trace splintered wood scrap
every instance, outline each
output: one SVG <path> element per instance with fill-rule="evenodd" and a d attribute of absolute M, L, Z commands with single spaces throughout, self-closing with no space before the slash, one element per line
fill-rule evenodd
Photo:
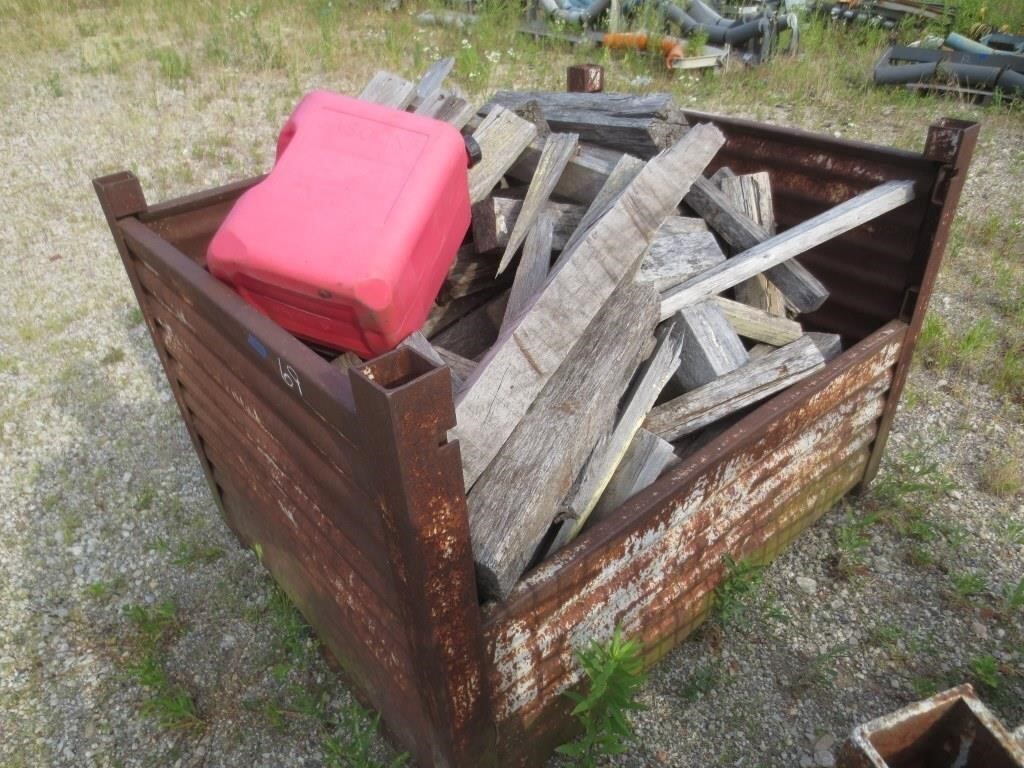
<path fill-rule="evenodd" d="M 555 194 L 572 201 L 589 204 L 599 192 L 623 153 L 590 145 L 581 144 L 579 151 L 568 163 L 555 189 Z M 527 182 L 531 180 L 540 158 L 543 142 L 539 140 L 534 140 L 508 170 L 507 175 L 512 178 Z"/>
<path fill-rule="evenodd" d="M 696 431 L 743 408 L 760 401 L 808 376 L 824 366 L 825 360 L 811 338 L 802 338 L 730 372 L 713 381 L 654 408 L 644 424 L 645 428 L 670 442 Z"/>
<path fill-rule="evenodd" d="M 417 112 L 441 121 L 446 122 L 461 130 L 475 113 L 475 109 L 473 105 L 461 96 L 449 93 L 426 108 L 417 110 Z"/>
<path fill-rule="evenodd" d="M 497 184 L 523 151 L 537 135 L 537 128 L 531 123 L 519 117 L 510 111 L 500 107 L 491 111 L 473 133 L 473 137 L 477 142 L 481 150 L 481 161 L 468 171 L 470 198 L 471 203 L 476 203 L 485 198 Z"/>
<path fill-rule="evenodd" d="M 442 297 L 442 301 L 434 305 L 431 309 L 426 320 L 420 330 L 430 340 L 437 334 L 457 321 L 481 305 L 492 299 L 493 295 L 488 292 L 479 292 L 455 299 L 448 297 Z"/>
<path fill-rule="evenodd" d="M 600 189 L 584 213 L 575 230 L 569 238 L 565 248 L 571 250 L 593 224 L 609 209 L 644 166 L 644 161 L 629 155 L 622 155 L 611 170 Z"/>
<path fill-rule="evenodd" d="M 363 362 L 361 358 L 353 352 L 349 351 L 346 351 L 331 361 L 331 366 L 344 370 L 361 365 Z"/>
<path fill-rule="evenodd" d="M 663 297 L 669 309 L 680 308 L 728 289 L 747 279 L 882 215 L 914 199 L 914 183 L 910 181 L 891 181 L 880 185 L 764 241 L 682 284 Z"/>
<path fill-rule="evenodd" d="M 669 217 L 658 231 L 648 250 L 636 279 L 640 282 L 650 282 L 662 293 L 725 260 L 725 256 L 713 234 L 707 231 L 691 231 L 690 219 L 679 217 Z M 661 318 L 666 320 L 673 313 L 668 313 Z M 677 222 L 683 222 L 681 227 Z"/>
<path fill-rule="evenodd" d="M 541 290 L 549 273 L 553 236 L 554 221 L 552 216 L 542 213 L 528 233 L 521 257 L 510 292 L 499 335 L 507 331 L 511 328 Z"/>
<path fill-rule="evenodd" d="M 675 377 L 676 381 L 686 390 L 691 390 L 705 385 L 746 364 L 749 358 L 745 348 L 718 305 L 712 301 L 703 301 L 680 309 L 676 316 L 685 336 L 682 353 L 682 358 Z"/>
<path fill-rule="evenodd" d="M 446 57 L 438 60 L 428 68 L 414 88 L 414 94 L 409 106 L 417 110 L 423 104 L 434 103 L 439 100 L 442 85 L 454 66 L 455 60 L 451 57 Z"/>
<path fill-rule="evenodd" d="M 723 185 L 723 180 L 737 177 L 736 174 L 728 166 L 723 166 L 714 172 L 708 179 L 713 185 L 721 189 Z"/>
<path fill-rule="evenodd" d="M 451 370 L 454 388 L 458 389 L 471 373 L 476 364 L 475 362 L 442 347 L 435 346 L 434 349 L 437 354 Z M 454 386 L 456 382 L 459 382 L 458 386 Z"/>
<path fill-rule="evenodd" d="M 377 71 L 359 95 L 359 99 L 402 110 L 406 109 L 413 99 L 415 92 L 415 85 L 409 81 L 392 73 L 384 71 Z"/>
<path fill-rule="evenodd" d="M 582 140 L 625 152 L 644 158 L 649 158 L 676 143 L 686 131 L 687 125 L 683 112 L 675 106 L 671 96 L 666 93 L 641 94 L 528 91 L 523 92 L 499 91 L 483 109 L 487 110 L 494 105 L 500 105 L 510 109 L 529 101 L 537 101 L 553 131 L 578 133 Z"/>
<path fill-rule="evenodd" d="M 765 172 L 760 173 L 723 177 L 719 184 L 722 191 L 739 209 L 772 236 L 776 233 L 774 208 L 769 174 Z M 762 274 L 753 277 L 737 285 L 734 290 L 735 297 L 739 301 L 779 317 L 786 317 L 786 300 L 781 291 Z"/>
<path fill-rule="evenodd" d="M 578 535 L 594 509 L 641 425 L 668 381 L 679 367 L 683 343 L 683 330 L 680 324 L 668 322 L 659 329 L 654 352 L 638 373 L 624 398 L 620 413 L 611 432 L 598 442 L 569 495 L 561 505 L 560 516 L 565 518 L 549 550 L 549 554 L 556 551 Z"/>
<path fill-rule="evenodd" d="M 452 433 L 461 441 L 465 486 L 470 489 L 570 350 L 621 280 L 633 273 L 658 227 L 676 206 L 692 182 L 723 145 L 724 137 L 716 127 L 705 124 L 692 128 L 677 145 L 646 164 L 609 211 L 590 227 L 585 236 L 562 258 L 528 312 L 491 347 L 475 371 L 456 407 L 457 426 Z"/>
<path fill-rule="evenodd" d="M 737 208 L 723 192 L 708 180 L 702 178 L 695 182 L 685 200 L 686 204 L 708 222 L 711 227 L 737 251 L 747 251 L 772 236 Z M 766 276 L 784 295 L 797 312 L 810 312 L 819 308 L 828 297 L 828 290 L 813 275 L 794 259 L 770 266 L 765 270 Z"/>
<path fill-rule="evenodd" d="M 827 362 L 842 353 L 842 340 L 839 334 L 819 332 L 807 332 L 805 335 L 813 341 Z"/>
<path fill-rule="evenodd" d="M 716 302 L 733 328 L 739 336 L 778 347 L 793 342 L 804 334 L 801 326 L 798 322 L 774 315 L 760 309 L 722 297 L 715 297 Z"/>
<path fill-rule="evenodd" d="M 486 594 L 504 598 L 516 583 L 558 511 L 558 502 L 566 496 L 599 436 L 611 428 L 618 401 L 638 364 L 649 351 L 652 332 L 657 321 L 657 299 L 654 290 L 624 280 L 576 342 L 468 495 L 470 536 L 480 584 Z"/>
<path fill-rule="evenodd" d="M 547 137 L 535 174 L 530 184 L 501 259 L 497 269 L 498 275 L 504 271 L 525 239 L 530 228 L 541 213 L 571 156 L 576 150 L 579 137 L 575 134 L 554 133 Z"/>
<path fill-rule="evenodd" d="M 636 433 L 621 461 L 618 465 L 603 494 L 590 516 L 589 522 L 591 526 L 606 518 L 626 501 L 637 493 L 650 485 L 662 475 L 665 470 L 677 463 L 678 459 L 671 444 L 645 429 L 641 428 Z"/>
<path fill-rule="evenodd" d="M 455 260 L 446 277 L 440 295 L 447 299 L 456 299 L 508 283 L 507 279 L 495 277 L 496 259 L 478 256 L 474 245 L 470 243 L 463 246 L 457 251 Z"/>
<path fill-rule="evenodd" d="M 508 290 L 489 300 L 433 336 L 431 342 L 469 359 L 475 359 L 486 351 L 496 339 L 509 295 Z"/>
<path fill-rule="evenodd" d="M 518 219 L 521 210 L 524 204 L 523 200 L 497 194 L 486 198 L 472 207 L 473 244 L 477 252 L 482 254 L 491 253 L 505 247 L 509 241 L 509 236 Z M 553 222 L 552 249 L 560 251 L 566 247 L 568 239 L 577 228 L 586 209 L 577 204 L 555 202 L 548 200 L 542 209 L 543 213 L 551 217 Z"/>

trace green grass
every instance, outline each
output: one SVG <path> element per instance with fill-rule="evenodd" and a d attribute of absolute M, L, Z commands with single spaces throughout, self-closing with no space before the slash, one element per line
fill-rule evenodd
<path fill-rule="evenodd" d="M 1003 676 L 998 660 L 992 656 L 987 654 L 975 657 L 971 659 L 969 667 L 976 681 L 983 685 L 986 689 L 995 690 L 1001 686 Z"/>
<path fill-rule="evenodd" d="M 965 599 L 980 595 L 986 589 L 986 581 L 983 575 L 975 572 L 952 573 L 950 579 L 957 597 Z"/>
<path fill-rule="evenodd" d="M 980 487 L 986 492 L 1001 498 L 1009 498 L 1020 494 L 1024 487 L 1024 466 L 1022 462 L 1019 445 L 1012 445 L 1008 448 L 1001 448 L 992 451 L 980 469 Z"/>
<path fill-rule="evenodd" d="M 863 570 L 865 566 L 865 555 L 871 543 L 868 533 L 869 529 L 878 522 L 880 515 L 874 511 L 859 516 L 849 513 L 845 515 L 843 524 L 838 528 L 835 537 L 835 542 L 837 550 L 837 568 L 842 575 L 848 577 Z"/>
<path fill-rule="evenodd" d="M 752 599 L 763 581 L 764 566 L 743 560 L 738 562 L 729 555 L 723 555 L 725 570 L 723 578 L 714 591 L 712 606 L 712 615 L 715 620 L 724 626 L 741 623 L 746 616 Z"/>
<path fill-rule="evenodd" d="M 723 679 L 723 671 L 720 663 L 714 663 L 697 666 L 679 690 L 679 696 L 685 701 L 692 703 L 702 698 L 713 690 Z"/>
<path fill-rule="evenodd" d="M 113 347 L 100 360 L 101 365 L 114 365 L 124 360 L 125 356 L 124 351 L 119 348 Z"/>
<path fill-rule="evenodd" d="M 172 562 L 182 566 L 205 565 L 215 562 L 225 555 L 224 549 L 218 546 L 205 544 L 195 541 L 187 541 L 179 544 L 176 548 Z"/>

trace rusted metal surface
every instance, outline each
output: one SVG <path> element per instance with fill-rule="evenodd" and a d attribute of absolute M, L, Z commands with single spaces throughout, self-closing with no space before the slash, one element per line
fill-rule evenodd
<path fill-rule="evenodd" d="M 811 321 L 814 329 L 842 333 L 850 349 L 820 372 L 767 402 L 531 574 L 502 605 L 479 606 L 473 577 L 458 448 L 444 438 L 454 419 L 449 377 L 408 350 L 390 354 L 348 372 L 339 371 L 245 303 L 203 269 L 205 248 L 231 203 L 257 179 L 148 207 L 135 178 L 124 173 L 96 181 L 97 193 L 213 494 L 243 543 L 261 543 L 266 565 L 291 596 L 369 703 L 381 710 L 387 729 L 422 766 L 540 765 L 573 725 L 562 692 L 580 679 L 572 649 L 608 634 L 617 622 L 641 637 L 651 664 L 700 623 L 722 572 L 721 554 L 767 560 L 865 476 L 881 451 L 972 149 L 976 129 L 947 121 L 932 131 L 924 156 L 738 121 L 689 113 L 690 122 L 712 119 L 729 137 L 715 164 L 771 172 L 781 226 L 788 226 L 885 180 L 910 178 L 931 194 L 810 253 L 803 261 L 834 293 Z"/>
<path fill-rule="evenodd" d="M 1024 768 L 1024 747 L 979 699 L 970 685 L 961 685 L 857 727 L 841 749 L 838 761 L 839 768 L 929 768 L 933 766 L 955 766 L 959 768 Z"/>
<path fill-rule="evenodd" d="M 574 92 L 594 93 L 603 91 L 604 85 L 604 71 L 602 66 L 595 64 L 587 63 L 567 66 L 567 91 Z"/>

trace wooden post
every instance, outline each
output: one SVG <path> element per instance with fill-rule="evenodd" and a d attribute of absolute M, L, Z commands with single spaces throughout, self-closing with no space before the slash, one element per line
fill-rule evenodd
<path fill-rule="evenodd" d="M 495 766 L 495 734 L 486 687 L 483 641 L 469 537 L 469 530 L 458 443 L 446 442 L 446 431 L 456 423 L 448 370 L 432 367 L 431 363 L 408 348 L 389 353 L 349 372 L 357 416 L 362 425 L 368 466 L 377 466 L 376 487 L 400 612 L 412 658 L 410 674 L 416 681 L 426 719 L 416 735 L 416 761 L 423 766 Z"/>

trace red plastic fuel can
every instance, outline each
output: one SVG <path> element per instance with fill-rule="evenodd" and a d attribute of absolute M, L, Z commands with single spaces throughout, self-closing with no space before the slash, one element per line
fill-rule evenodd
<path fill-rule="evenodd" d="M 233 287 L 248 301 L 297 336 L 367 357 L 388 351 L 422 325 L 463 240 L 470 221 L 466 147 L 459 131 L 447 123 L 319 90 L 304 97 L 279 135 L 276 162 L 268 177 L 245 193 L 235 204 L 208 247 L 207 261 L 210 272 Z"/>

